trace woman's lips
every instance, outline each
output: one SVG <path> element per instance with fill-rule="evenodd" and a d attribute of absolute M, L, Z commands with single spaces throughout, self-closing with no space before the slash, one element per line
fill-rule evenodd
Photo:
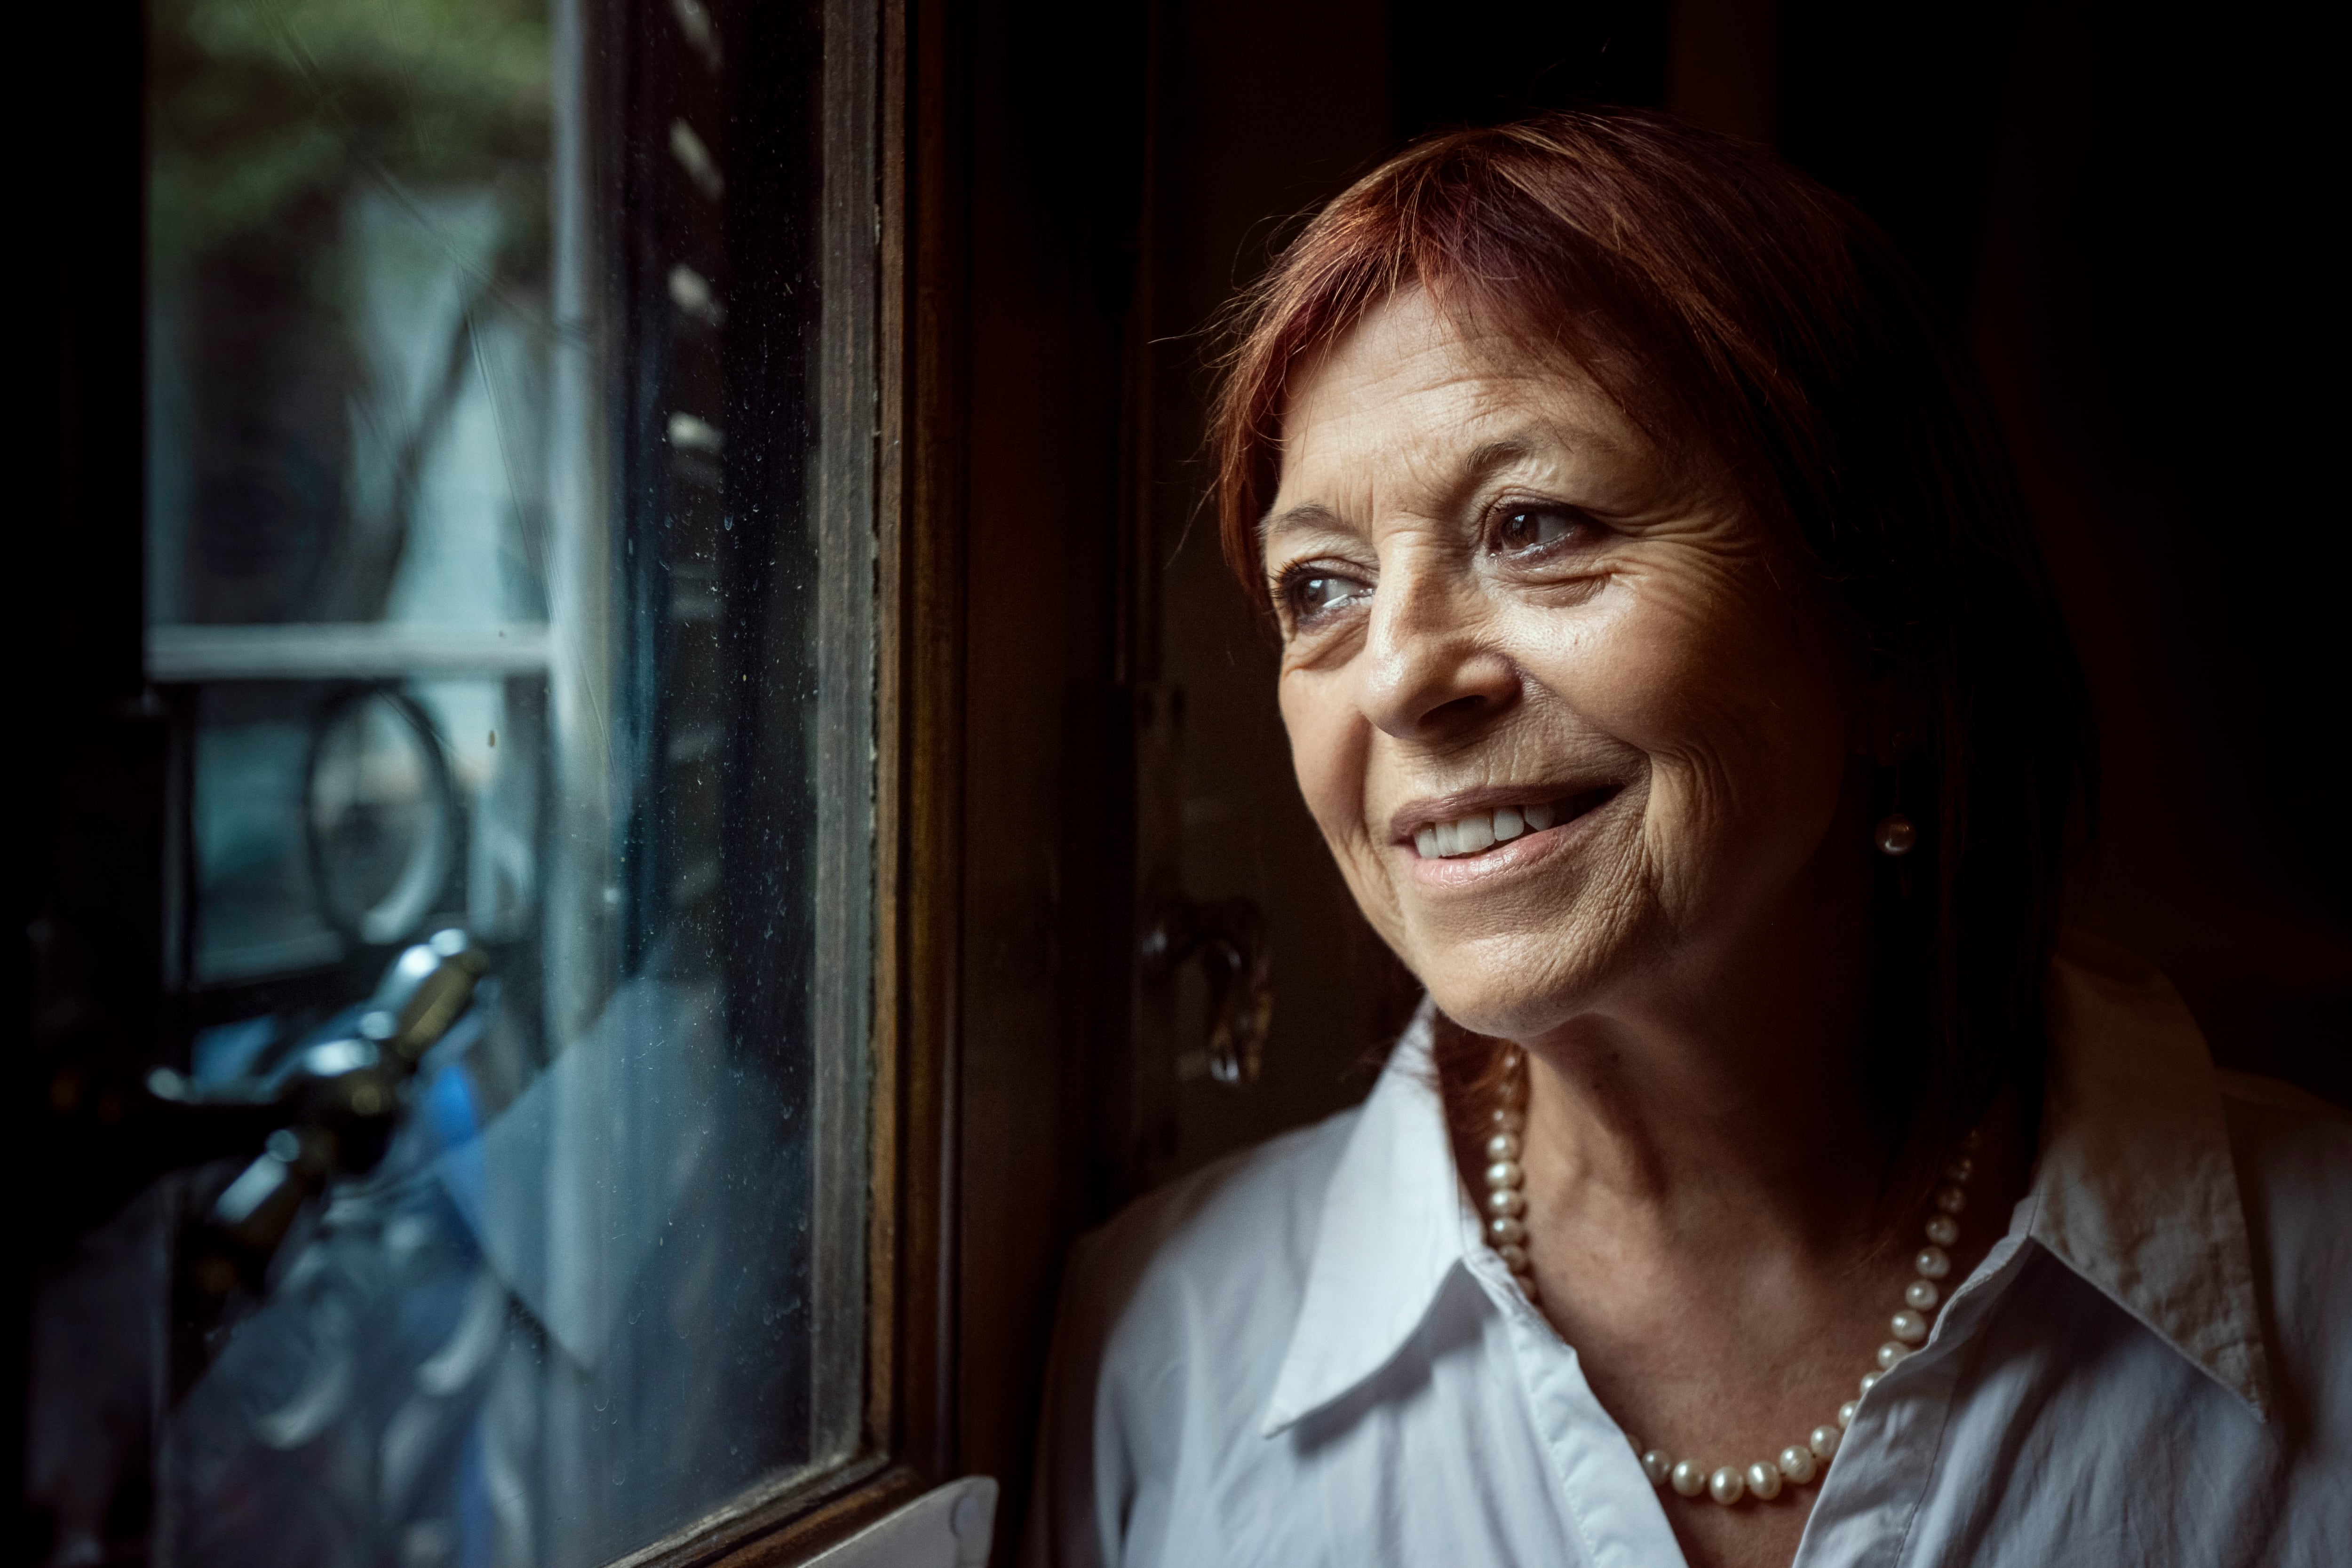
<path fill-rule="evenodd" d="M 1396 814 L 1395 839 L 1411 842 L 1422 859 L 1462 858 L 1487 852 L 1490 848 L 1561 825 L 1591 812 L 1618 792 L 1618 785 L 1605 785 L 1567 789 L 1549 788 L 1484 789 L 1415 803 Z"/>
<path fill-rule="evenodd" d="M 1438 886 L 1463 885 L 1529 867 L 1568 848 L 1594 812 L 1620 791 L 1614 785 L 1577 791 L 1549 800 L 1533 799 L 1521 805 L 1503 804 L 1475 810 L 1448 808 L 1454 813 L 1442 822 L 1424 821 L 1412 834 L 1412 870 L 1417 881 Z"/>
<path fill-rule="evenodd" d="M 1412 836 L 1417 853 L 1423 859 L 1449 858 L 1479 852 L 1528 833 L 1550 829 L 1560 815 L 1554 802 L 1548 799 L 1521 804 L 1504 804 L 1488 810 L 1472 811 L 1454 819 L 1419 826 Z"/>

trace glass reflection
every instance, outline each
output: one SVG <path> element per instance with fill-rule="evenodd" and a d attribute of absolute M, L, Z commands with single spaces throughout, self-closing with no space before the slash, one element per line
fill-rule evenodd
<path fill-rule="evenodd" d="M 320 910 L 332 924 L 364 944 L 389 945 L 414 932 L 437 905 L 450 873 L 458 810 L 439 738 L 417 704 L 392 691 L 363 691 L 336 703 L 321 718 L 308 758 L 305 807 L 310 866 Z"/>
<path fill-rule="evenodd" d="M 150 6 L 151 614 L 163 623 L 407 621 L 467 623 L 544 619 L 541 574 L 530 564 L 547 321 L 551 72 L 547 13 L 541 0 L 157 0 Z"/>
<path fill-rule="evenodd" d="M 254 1567 L 592 1564 L 641 1547 L 756 1487 L 845 1457 L 858 1432 L 871 757 L 870 537 L 828 557 L 810 523 L 815 281 L 790 246 L 766 241 L 764 303 L 739 281 L 732 201 L 762 190 L 793 234 L 815 204 L 814 160 L 788 177 L 730 164 L 747 7 L 734 4 L 578 9 L 546 0 L 149 0 L 148 664 L 174 702 L 184 760 L 184 1077 L 192 1096 L 257 1096 L 317 1048 L 361 1031 L 377 977 L 403 945 L 462 926 L 491 963 L 472 1010 L 417 1065 L 382 1162 L 334 1179 L 271 1259 L 265 1290 L 174 1288 L 157 1529 L 169 1561 Z M 806 95 L 816 31 L 783 9 L 765 90 Z M 251 1155 L 191 1172 L 152 1202 L 200 1219 Z M 820 567 L 849 583 L 822 667 L 814 617 Z M 609 116 L 585 106 L 625 78 Z"/>

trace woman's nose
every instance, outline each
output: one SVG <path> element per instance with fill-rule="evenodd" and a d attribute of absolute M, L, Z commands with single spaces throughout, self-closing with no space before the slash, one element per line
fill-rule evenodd
<path fill-rule="evenodd" d="M 1385 572 L 1375 597 L 1364 656 L 1363 707 L 1372 722 L 1397 739 L 1438 740 L 1492 720 L 1514 704 L 1520 695 L 1520 674 L 1515 663 L 1483 634 L 1491 629 L 1475 588 L 1450 580 L 1450 573 Z"/>

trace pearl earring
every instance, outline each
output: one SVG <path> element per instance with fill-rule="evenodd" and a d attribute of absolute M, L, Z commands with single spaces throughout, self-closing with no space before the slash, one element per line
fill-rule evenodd
<path fill-rule="evenodd" d="M 1917 838 L 1916 826 L 1909 818 L 1899 811 L 1892 811 L 1878 823 L 1874 834 L 1876 847 L 1884 854 L 1891 858 L 1897 858 L 1906 854 L 1915 847 Z"/>
<path fill-rule="evenodd" d="M 1891 810 L 1876 825 L 1874 837 L 1876 848 L 1891 860 L 1906 856 L 1916 845 L 1918 837 L 1916 825 L 1900 809 L 1901 787 L 1900 735 L 1893 738 L 1898 754 L 1894 768 Z M 1908 893 L 1906 878 L 1905 892 Z"/>

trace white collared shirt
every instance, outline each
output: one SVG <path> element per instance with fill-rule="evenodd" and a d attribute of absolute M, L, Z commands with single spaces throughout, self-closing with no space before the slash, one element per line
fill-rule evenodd
<path fill-rule="evenodd" d="M 1948 1301 L 1927 1343 L 1867 1394 L 1816 1496 L 1797 1568 L 1853 1564 L 2352 1564 L 2352 1116 L 2283 1085 L 2214 1071 L 2197 1027 L 2161 975 L 2112 950 L 2077 945 L 2053 966 L 2043 1146 L 2008 1233 Z M 1561 1340 L 1483 1244 L 1427 1077 L 1427 1024 L 1414 1025 L 1363 1105 L 1154 1193 L 1081 1244 L 1071 1263 L 1046 1403 L 1025 1559 L 1036 1568 L 1466 1568 L 1526 1564 L 1656 1568 L 1684 1562 L 1659 1496 Z"/>

